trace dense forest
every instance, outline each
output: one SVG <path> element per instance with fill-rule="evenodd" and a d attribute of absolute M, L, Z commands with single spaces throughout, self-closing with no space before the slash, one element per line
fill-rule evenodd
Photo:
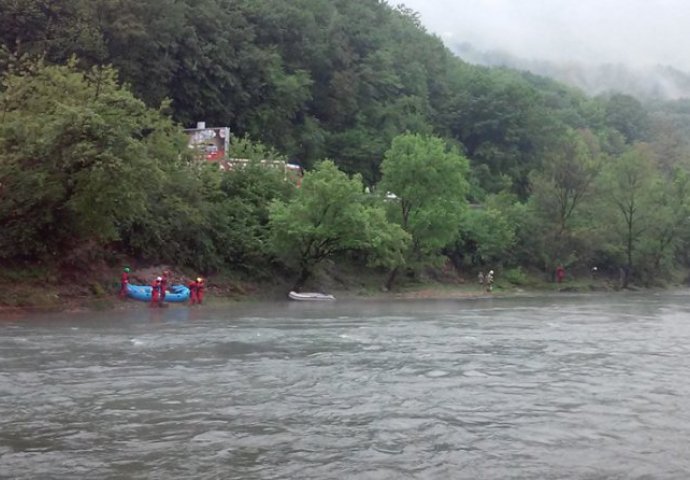
<path fill-rule="evenodd" d="M 207 273 L 228 269 L 258 278 L 291 271 L 299 287 L 326 259 L 387 271 L 390 288 L 400 271 L 411 274 L 448 261 L 459 269 L 500 268 L 516 277 L 524 269 L 552 272 L 559 263 L 572 270 L 624 272 L 624 282 L 651 284 L 680 274 L 690 263 L 685 253 L 690 236 L 690 100 L 648 103 L 614 91 L 595 97 L 549 79 L 513 69 L 473 66 L 460 60 L 422 26 L 416 12 L 376 0 L 0 0 L 0 265 L 11 266 L 48 262 L 86 269 L 95 261 L 118 262 L 122 257 L 182 265 Z M 181 131 L 199 121 L 231 128 L 231 156 L 257 161 L 227 172 L 194 158 Z M 278 159 L 301 165 L 306 172 L 299 189 L 281 171 L 261 166 L 261 159 Z"/>

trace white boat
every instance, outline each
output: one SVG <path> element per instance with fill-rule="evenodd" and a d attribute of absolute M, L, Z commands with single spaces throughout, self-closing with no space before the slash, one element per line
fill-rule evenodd
<path fill-rule="evenodd" d="M 302 301 L 332 301 L 336 299 L 333 295 L 320 293 L 316 292 L 307 292 L 301 293 L 290 291 L 288 296 L 291 300 Z"/>

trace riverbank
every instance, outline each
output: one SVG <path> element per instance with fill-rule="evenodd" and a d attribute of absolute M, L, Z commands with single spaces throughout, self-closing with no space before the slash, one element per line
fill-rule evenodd
<path fill-rule="evenodd" d="M 570 278 L 560 284 L 547 281 L 538 273 L 498 272 L 493 292 L 488 292 L 477 282 L 474 272 L 462 274 L 448 268 L 430 271 L 418 277 L 403 277 L 392 291 L 384 291 L 381 286 L 385 283 L 386 273 L 350 268 L 327 268 L 317 274 L 307 288 L 331 293 L 341 300 L 459 299 L 570 292 L 612 291 L 617 289 L 617 281 L 609 278 Z M 67 272 L 35 267 L 22 269 L 5 269 L 0 276 L 0 313 L 33 313 L 63 311 L 95 311 L 140 308 L 141 302 L 118 299 L 120 268 L 101 268 L 85 273 Z M 227 272 L 207 277 L 207 304 L 212 305 L 244 302 L 283 301 L 291 288 L 289 279 L 276 276 L 268 280 L 252 280 Z M 171 284 L 188 282 L 195 277 L 194 273 L 166 265 L 133 268 L 130 277 L 133 284 L 148 284 L 165 269 L 172 273 Z"/>

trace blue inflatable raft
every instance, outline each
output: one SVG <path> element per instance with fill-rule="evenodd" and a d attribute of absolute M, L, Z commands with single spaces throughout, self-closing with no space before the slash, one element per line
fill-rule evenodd
<path fill-rule="evenodd" d="M 184 302 L 188 300 L 190 295 L 190 291 L 189 288 L 183 285 L 171 285 L 166 291 L 165 302 Z M 142 301 L 151 301 L 152 286 L 133 285 L 129 284 L 127 288 L 128 297 Z"/>

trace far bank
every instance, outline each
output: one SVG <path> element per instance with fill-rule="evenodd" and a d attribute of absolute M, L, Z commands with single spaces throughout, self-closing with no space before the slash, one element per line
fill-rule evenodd
<path fill-rule="evenodd" d="M 525 272 L 519 269 L 497 270 L 492 290 L 479 283 L 476 271 L 458 272 L 451 268 L 431 269 L 415 276 L 402 276 L 395 289 L 388 291 L 384 288 L 387 272 L 359 268 L 325 265 L 303 289 L 333 294 L 338 299 L 444 299 L 479 298 L 528 294 L 611 292 L 621 290 L 616 276 L 601 275 L 596 277 L 569 275 L 561 282 L 550 280 L 547 275 L 537 272 Z M 52 269 L 48 267 L 33 266 L 3 270 L 0 276 L 0 312 L 39 312 L 130 309 L 143 307 L 145 303 L 129 299 L 122 301 L 119 297 L 121 267 L 102 267 L 85 272 Z M 253 279 L 231 272 L 221 272 L 205 278 L 208 292 L 205 303 L 210 305 L 287 300 L 293 279 L 289 275 L 277 274 L 269 278 Z M 196 272 L 168 265 L 136 266 L 131 268 L 130 283 L 148 285 L 161 271 L 171 271 L 171 284 L 186 284 L 197 276 Z M 654 286 L 654 288 L 679 287 L 681 282 Z M 648 288 L 635 286 L 628 289 Z"/>

